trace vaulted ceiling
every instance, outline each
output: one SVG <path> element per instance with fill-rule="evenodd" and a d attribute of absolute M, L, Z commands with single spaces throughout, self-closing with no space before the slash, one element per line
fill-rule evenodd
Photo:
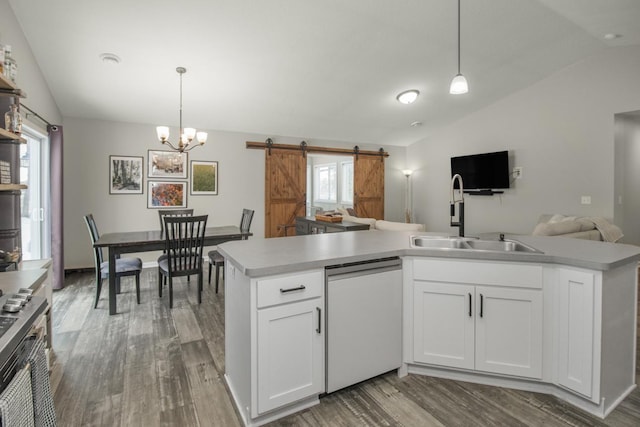
<path fill-rule="evenodd" d="M 384 145 L 407 145 L 424 138 L 433 131 L 605 48 L 640 43 L 640 0 L 461 0 L 461 71 L 469 80 L 470 92 L 465 95 L 449 95 L 448 86 L 457 69 L 457 1 L 449 0 L 114 0 L 98 2 L 82 0 L 9 0 L 63 116 L 178 126 L 179 78 L 175 70 L 179 65 L 188 69 L 184 77 L 184 124 L 202 129 L 249 132 L 275 136 L 282 135 Z M 415 104 L 405 105 L 396 102 L 397 93 L 414 88 L 422 92 Z M 109 52 L 120 57 L 120 64 L 105 63 L 99 55 Z M 422 126 L 409 126 L 417 120 Z M 620 36 L 605 38 L 606 33 Z"/>

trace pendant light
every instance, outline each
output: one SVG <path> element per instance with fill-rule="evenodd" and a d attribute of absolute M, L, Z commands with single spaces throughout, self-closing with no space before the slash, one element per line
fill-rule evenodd
<path fill-rule="evenodd" d="M 458 73 L 453 79 L 450 86 L 449 94 L 464 94 L 469 92 L 468 84 L 466 78 L 461 74 L 460 69 L 460 6 L 460 0 L 458 0 L 458 51 L 457 49 L 458 57 Z"/>

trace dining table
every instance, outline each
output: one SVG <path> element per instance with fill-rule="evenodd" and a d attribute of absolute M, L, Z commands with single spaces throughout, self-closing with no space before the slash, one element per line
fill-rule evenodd
<path fill-rule="evenodd" d="M 109 278 L 109 315 L 117 314 L 116 287 L 116 277 L 115 270 L 116 260 L 121 255 L 127 253 L 137 253 L 142 252 L 164 250 L 166 243 L 166 239 L 163 233 L 159 230 L 152 230 L 148 231 L 115 232 L 102 234 L 95 243 L 93 247 L 105 248 L 108 250 Z M 204 246 L 214 246 L 229 241 L 246 239 L 253 234 L 247 231 L 241 231 L 239 226 L 217 226 L 205 228 Z"/>

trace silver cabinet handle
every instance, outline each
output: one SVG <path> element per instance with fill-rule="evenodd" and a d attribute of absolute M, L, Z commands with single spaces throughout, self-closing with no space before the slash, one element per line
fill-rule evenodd
<path fill-rule="evenodd" d="M 301 286 L 286 289 L 280 288 L 280 292 L 282 293 L 286 293 L 291 292 L 304 290 L 307 288 L 303 285 L 299 285 Z"/>
<path fill-rule="evenodd" d="M 321 308 L 317 307 L 316 308 L 318 316 L 318 328 L 317 326 L 316 331 L 319 335 L 321 332 L 321 322 L 322 318 L 321 313 Z"/>

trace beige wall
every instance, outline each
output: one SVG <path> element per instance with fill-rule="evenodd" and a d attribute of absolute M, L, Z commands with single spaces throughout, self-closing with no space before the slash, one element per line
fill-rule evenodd
<path fill-rule="evenodd" d="M 72 118 L 65 118 L 65 200 L 65 269 L 91 267 L 93 262 L 87 231 L 82 219 L 83 214 L 93 213 L 101 233 L 117 231 L 129 231 L 159 228 L 157 210 L 147 208 L 147 172 L 148 150 L 162 149 L 162 145 L 156 140 L 154 125 L 124 123 Z M 208 225 L 226 225 L 239 223 L 242 207 L 256 210 L 252 226 L 254 238 L 263 238 L 264 231 L 264 150 L 245 149 L 245 141 L 264 141 L 267 136 L 231 132 L 209 131 L 209 138 L 205 146 L 193 149 L 188 155 L 188 160 L 219 161 L 219 193 L 215 196 L 187 196 L 187 204 L 197 212 L 209 215 Z M 144 195 L 109 195 L 109 155 L 144 156 L 145 166 Z M 386 164 L 387 175 L 385 184 L 388 196 L 385 205 L 388 219 L 401 220 L 402 216 L 402 184 L 400 169 L 404 169 L 405 149 L 398 147 L 385 147 L 391 154 Z M 322 145 L 336 147 L 352 147 L 353 145 L 339 142 L 308 140 L 309 145 Z M 276 143 L 299 144 L 302 138 L 282 137 L 272 137 Z M 139 255 L 146 261 L 153 261 L 157 255 L 149 253 Z M 359 145 L 364 149 L 379 149 L 365 144 Z"/>
<path fill-rule="evenodd" d="M 624 231 L 622 242 L 640 245 L 640 227 L 638 221 L 640 217 L 640 194 L 638 190 L 640 182 L 640 111 L 616 114 L 615 119 L 615 172 L 615 184 L 614 217 L 615 221 Z"/>
<path fill-rule="evenodd" d="M 640 109 L 640 46 L 608 49 L 595 56 L 566 68 L 530 87 L 509 96 L 477 112 L 462 118 L 455 123 L 407 149 L 408 167 L 415 171 L 412 177 L 415 221 L 425 223 L 428 230 L 445 230 L 455 233 L 449 226 L 448 206 L 450 195 L 450 157 L 509 149 L 511 166 L 523 166 L 523 177 L 502 195 L 466 197 L 466 234 L 496 231 L 530 233 L 541 213 L 559 213 L 583 215 L 597 215 L 614 218 L 614 114 Z M 592 205 L 581 205 L 582 195 L 591 196 Z M 468 96 L 473 96 L 473 85 Z"/>

